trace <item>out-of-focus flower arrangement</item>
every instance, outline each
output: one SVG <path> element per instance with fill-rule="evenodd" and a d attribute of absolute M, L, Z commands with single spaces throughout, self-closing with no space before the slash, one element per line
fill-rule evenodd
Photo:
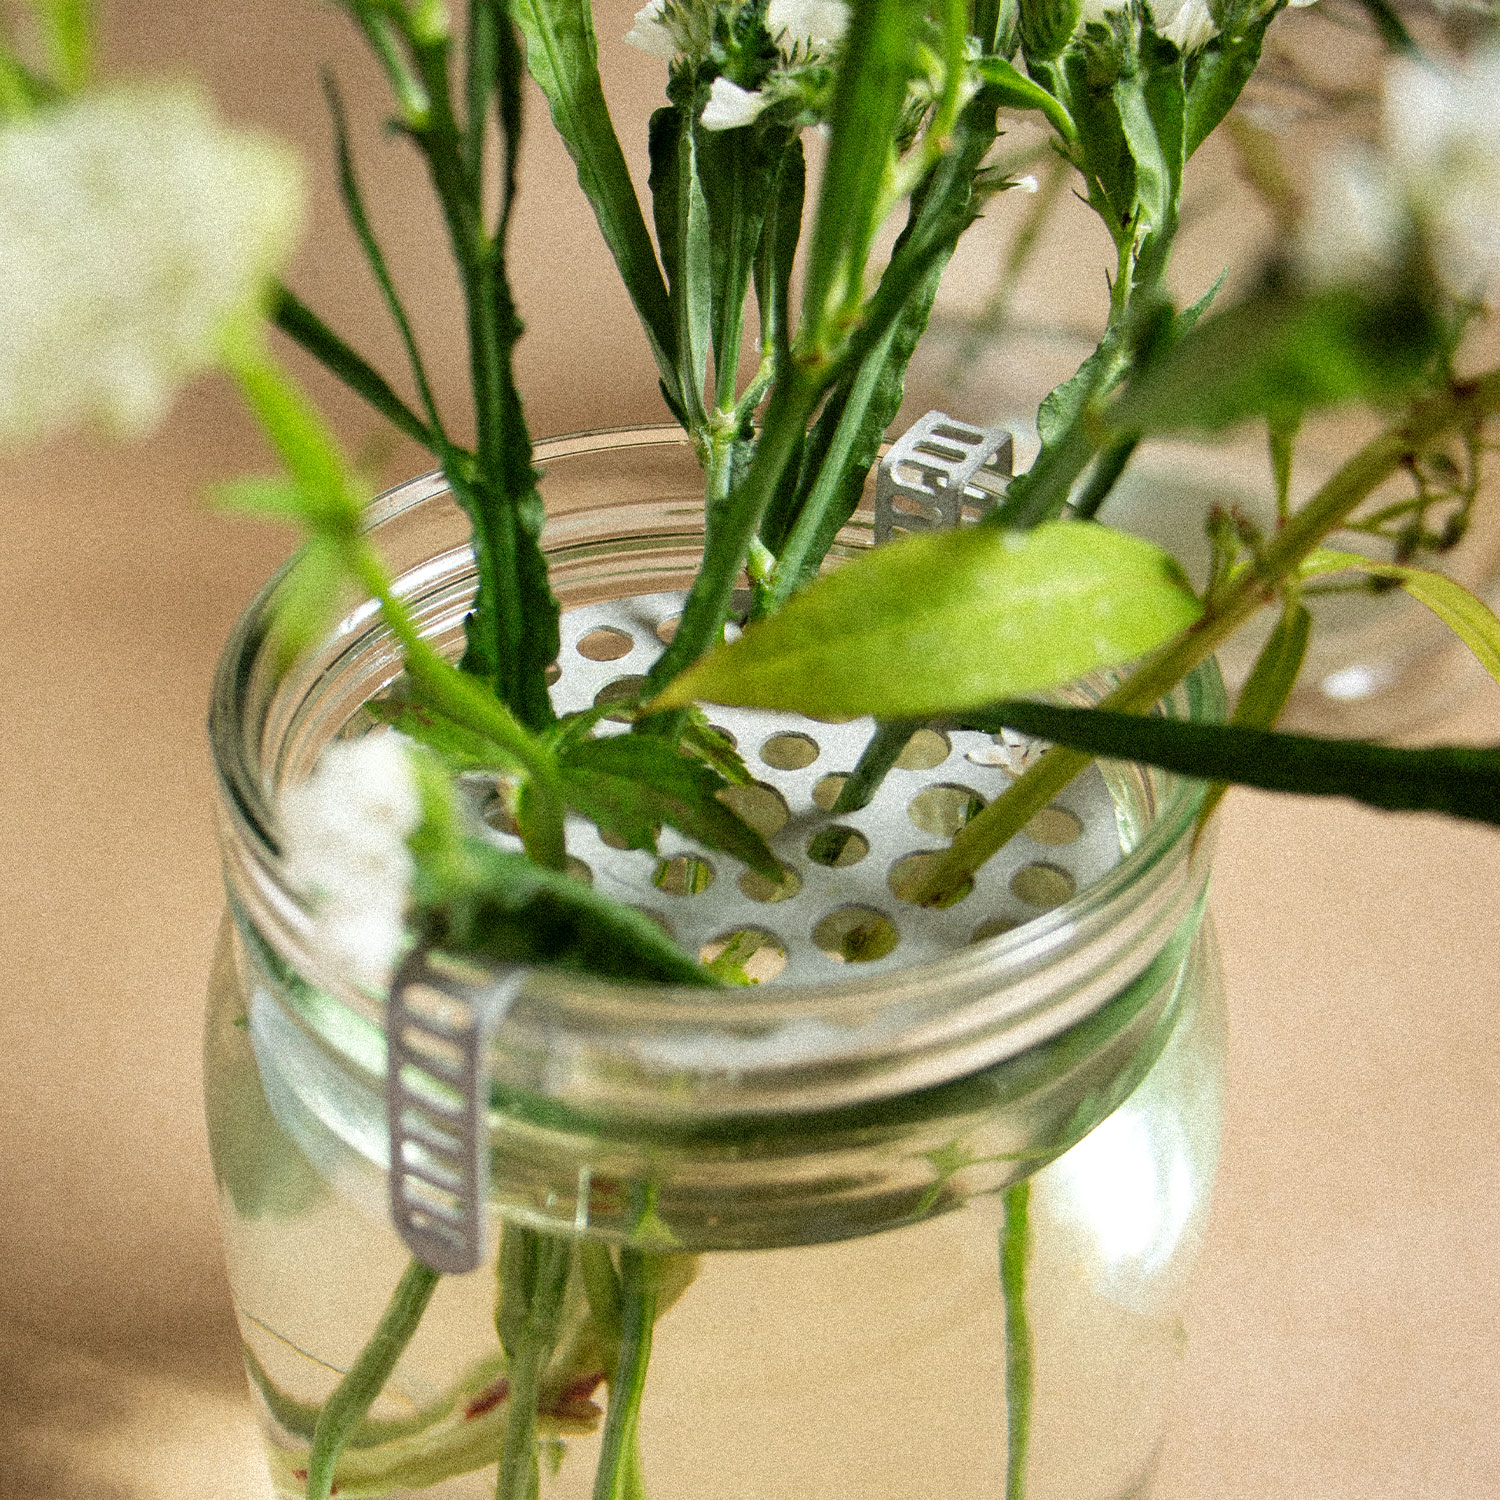
<path fill-rule="evenodd" d="M 1276 252 L 1231 300 L 1209 285 L 1180 307 L 1166 283 L 1191 159 L 1239 100 L 1286 0 L 649 0 L 624 39 L 663 67 L 664 100 L 649 124 L 650 180 L 634 184 L 609 111 L 589 0 L 341 0 L 390 84 L 392 134 L 426 166 L 464 296 L 473 422 L 441 410 L 365 201 L 337 87 L 329 86 L 334 146 L 347 213 L 408 358 L 402 377 L 379 370 L 278 279 L 305 217 L 298 168 L 285 146 L 218 122 L 205 98 L 181 86 L 96 80 L 86 0 L 29 0 L 0 35 L 0 444 L 13 445 L 88 422 L 135 434 L 158 420 L 181 384 L 214 367 L 235 381 L 281 457 L 281 472 L 225 487 L 224 504 L 301 523 L 308 542 L 281 594 L 281 646 L 289 658 L 321 635 L 352 588 L 377 601 L 405 660 L 400 691 L 368 709 L 390 732 L 340 746 L 282 802 L 285 867 L 320 924 L 323 953 L 352 983 L 380 995 L 411 936 L 480 958 L 573 966 L 621 980 L 721 981 L 647 919 L 568 874 L 565 817 L 586 816 L 621 846 L 651 853 L 663 825 L 774 878 L 780 866 L 726 796 L 750 774 L 697 702 L 874 716 L 880 726 L 850 784 L 868 796 L 916 729 L 935 720 L 991 730 L 1012 759 L 1013 785 L 963 827 L 905 899 L 942 902 L 1098 754 L 1198 776 L 1500 822 L 1500 750 L 1400 749 L 1275 732 L 1307 645 L 1307 592 L 1360 576 L 1408 589 L 1500 675 L 1500 621 L 1428 563 L 1468 526 L 1500 403 L 1500 370 L 1474 367 L 1471 334 L 1491 316 L 1500 243 L 1500 57 L 1491 13 L 1476 12 L 1469 55 L 1441 65 L 1423 55 L 1385 0 L 1367 6 L 1390 47 L 1383 144 L 1330 160 L 1299 184 Z M 707 508 L 703 562 L 675 631 L 633 702 L 559 715 L 547 691 L 559 624 L 541 544 L 543 513 L 513 354 L 523 329 L 506 270 L 528 72 L 569 152 L 658 371 L 663 402 L 701 460 Z M 1001 142 L 1019 116 L 1047 130 L 1050 165 L 1098 215 L 1113 248 L 1107 325 L 1096 350 L 1040 407 L 1040 453 L 981 524 L 880 547 L 824 578 L 823 559 L 861 501 L 955 245 L 997 194 L 1038 189 L 1036 176 L 1007 168 Z M 478 582 L 461 661 L 444 660 L 417 631 L 361 527 L 364 482 L 276 354 L 278 339 L 295 342 L 433 456 L 472 523 Z M 1107 526 L 1109 496 L 1146 438 L 1261 428 L 1279 504 L 1274 526 L 1205 515 L 1214 566 L 1196 593 L 1169 555 Z M 1164 695 L 1262 610 L 1278 622 L 1227 724 L 1183 723 L 1152 712 Z M 1385 424 L 1301 506 L 1288 482 L 1303 416 L 1340 403 L 1371 407 Z M 319 1416 L 306 1459 L 305 1494 L 327 1500 L 347 1441 L 380 1389 L 369 1356 Z M 610 1402 L 597 1495 L 633 1494 L 631 1443 Z M 496 842 L 458 788 L 478 773 L 490 778 L 522 846 Z M 1063 707 L 1046 696 L 1096 668 L 1114 669 L 1119 684 L 1097 709 Z M 1391 564 L 1325 547 L 1331 533 L 1359 525 L 1401 543 Z M 501 1464 L 501 1500 L 533 1493 L 535 1461 Z M 1004 622 L 1005 651 L 973 645 L 975 618 Z M 513 1397 L 511 1419 L 529 1454 L 538 1414 Z M 1411 494 L 1368 508 L 1378 487 L 1404 474 Z M 724 640 L 742 588 L 750 598 L 743 636 Z"/>

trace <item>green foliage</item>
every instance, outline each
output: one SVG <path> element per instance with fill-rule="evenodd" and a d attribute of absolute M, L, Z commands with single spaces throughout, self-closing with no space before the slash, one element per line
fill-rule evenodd
<path fill-rule="evenodd" d="M 670 397 L 676 397 L 676 337 L 663 278 L 604 96 L 599 74 L 591 7 L 587 0 L 513 0 L 512 14 L 525 39 L 527 68 L 547 99 L 555 127 L 577 165 L 578 180 L 593 209 L 602 234 L 646 333 Z"/>
<path fill-rule="evenodd" d="M 1387 579 L 1398 583 L 1410 596 L 1427 607 L 1466 644 L 1493 679 L 1500 683 L 1500 620 L 1486 603 L 1454 580 L 1439 572 L 1396 564 L 1381 563 L 1357 554 L 1324 549 L 1314 553 L 1302 564 L 1301 577 L 1308 578 L 1354 570 L 1376 579 Z"/>
<path fill-rule="evenodd" d="M 429 846 L 413 841 L 418 855 L 418 875 L 413 897 L 416 919 L 434 945 L 490 962 L 554 968 L 621 981 L 653 981 L 708 985 L 714 982 L 702 967 L 684 955 L 653 920 L 638 911 L 615 902 L 568 875 L 544 869 L 523 854 L 507 851 L 473 835 L 458 837 L 438 859 Z"/>
<path fill-rule="evenodd" d="M 1108 411 L 1108 421 L 1115 431 L 1159 433 L 1197 429 L 1218 430 L 1248 418 L 1269 416 L 1282 420 L 1310 409 L 1355 400 L 1384 401 L 1409 393 L 1427 377 L 1439 348 L 1440 326 L 1430 302 L 1411 285 L 1399 283 L 1380 295 L 1349 286 L 1308 293 L 1273 279 L 1232 308 L 1199 322 L 1173 347 L 1141 373 Z"/>
<path fill-rule="evenodd" d="M 876 550 L 812 584 L 776 614 L 748 628 L 739 640 L 716 650 L 675 682 L 654 706 L 668 707 L 699 699 L 751 706 L 794 709 L 820 717 L 873 713 L 880 718 L 922 718 L 979 705 L 1003 695 L 1052 688 L 1094 668 L 1130 660 L 1195 621 L 1200 607 L 1173 561 L 1156 547 L 1092 523 L 1056 522 L 1019 534 L 985 526 L 914 537 Z"/>
<path fill-rule="evenodd" d="M 1107 758 L 1136 761 L 1188 776 L 1298 794 L 1346 797 L 1380 809 L 1395 811 L 1434 811 L 1474 821 L 1500 825 L 1500 750 L 1453 746 L 1412 749 L 1254 729 L 1017 701 L 993 705 L 992 714 L 1010 727 Z"/>
<path fill-rule="evenodd" d="M 655 852 L 657 830 L 663 825 L 671 826 L 708 847 L 730 853 L 754 869 L 775 878 L 781 865 L 760 835 L 717 798 L 733 784 L 702 761 L 682 755 L 670 741 L 653 735 L 631 734 L 582 741 L 570 748 L 561 763 L 562 782 L 567 802 L 630 848 Z"/>

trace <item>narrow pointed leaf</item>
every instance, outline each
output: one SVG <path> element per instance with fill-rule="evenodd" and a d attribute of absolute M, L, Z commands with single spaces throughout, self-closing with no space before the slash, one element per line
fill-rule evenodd
<path fill-rule="evenodd" d="M 1051 689 L 1097 667 L 1124 663 L 1159 644 L 1197 620 L 1201 608 L 1171 557 L 1150 544 L 1087 522 L 1052 522 L 1020 534 L 984 526 L 913 538 L 880 548 L 815 582 L 774 615 L 749 627 L 740 640 L 716 650 L 673 682 L 654 705 L 664 708 L 699 699 L 747 706 L 792 709 L 823 717 L 871 713 L 880 718 L 924 718 L 986 704 L 1007 695 Z"/>
<path fill-rule="evenodd" d="M 1410 749 L 1233 726 L 1200 724 L 1168 719 L 1018 701 L 994 704 L 992 715 L 1009 727 L 1106 758 L 1135 761 L 1194 777 L 1304 795 L 1342 796 L 1389 811 L 1435 811 L 1473 821 L 1500 825 L 1500 749 L 1450 746 Z"/>
<path fill-rule="evenodd" d="M 733 784 L 699 760 L 683 757 L 667 739 L 641 734 L 586 740 L 567 749 L 561 768 L 564 795 L 570 805 L 633 848 L 654 851 L 656 830 L 667 824 L 709 848 L 729 853 L 754 869 L 774 877 L 781 866 L 761 836 L 717 798 Z"/>
<path fill-rule="evenodd" d="M 449 718 L 427 705 L 396 699 L 376 699 L 365 703 L 365 712 L 377 721 L 390 726 L 412 740 L 436 752 L 452 771 L 477 770 L 518 771 L 525 769 L 513 754 L 484 735 Z"/>
<path fill-rule="evenodd" d="M 1500 620 L 1487 604 L 1457 582 L 1436 571 L 1377 562 L 1356 554 L 1322 549 L 1309 557 L 1301 570 L 1304 578 L 1355 569 L 1374 577 L 1395 580 L 1412 597 L 1429 609 L 1462 639 L 1491 676 L 1500 682 Z"/>

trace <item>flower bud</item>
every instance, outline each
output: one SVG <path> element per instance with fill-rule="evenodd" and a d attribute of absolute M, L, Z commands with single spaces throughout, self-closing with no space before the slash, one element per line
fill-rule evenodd
<path fill-rule="evenodd" d="M 1024 54 L 1028 61 L 1050 61 L 1061 54 L 1077 27 L 1082 9 L 1082 0 L 1020 0 L 1020 29 Z"/>

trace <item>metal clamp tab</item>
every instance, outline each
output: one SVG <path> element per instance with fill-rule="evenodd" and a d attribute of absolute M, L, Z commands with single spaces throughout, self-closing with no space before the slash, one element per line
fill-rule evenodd
<path fill-rule="evenodd" d="M 987 515 L 1002 497 L 1013 470 L 1013 437 L 1005 427 L 981 428 L 957 421 L 940 411 L 930 411 L 893 442 L 877 469 L 875 508 L 875 541 L 883 544 L 895 533 L 954 528 Z"/>
<path fill-rule="evenodd" d="M 475 1270 L 486 1260 L 486 1226 L 489 1182 L 487 1046 L 491 1028 L 512 1002 L 525 973 L 519 968 L 508 971 L 497 981 L 495 975 L 418 946 L 402 963 L 393 981 L 387 1011 L 387 1102 L 390 1138 L 390 1204 L 392 1220 L 411 1253 L 433 1270 L 453 1274 Z"/>

